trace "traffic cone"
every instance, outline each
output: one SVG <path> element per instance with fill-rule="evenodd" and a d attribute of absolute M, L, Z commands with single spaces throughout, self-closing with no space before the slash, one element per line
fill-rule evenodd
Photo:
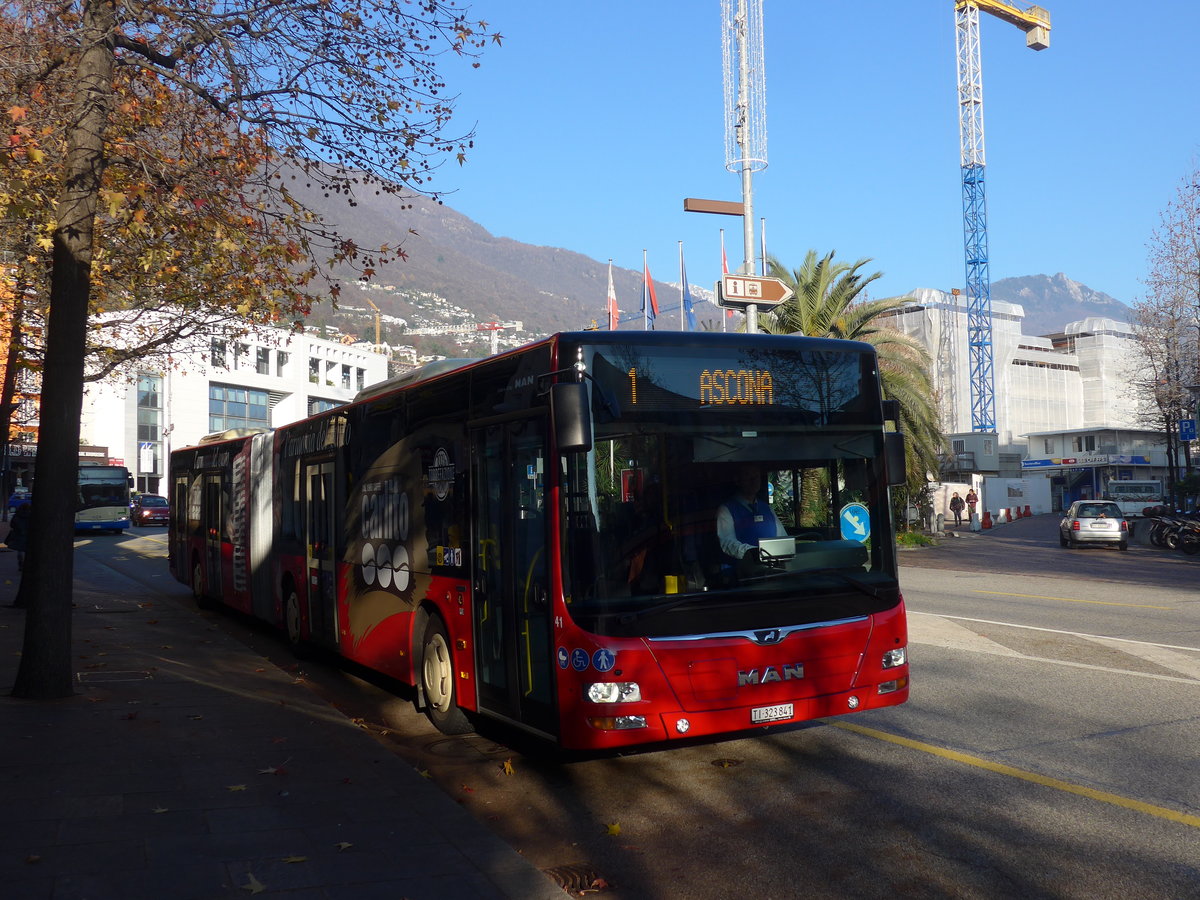
<path fill-rule="evenodd" d="M 1030 506 L 1026 504 L 1024 511 L 1024 516 L 1026 517 L 1030 517 L 1031 513 Z"/>
<path fill-rule="evenodd" d="M 1015 518 L 1020 519 L 1022 516 L 1021 508 L 1019 506 L 1015 508 Z"/>
<path fill-rule="evenodd" d="M 989 510 L 985 510 L 983 514 L 982 527 L 985 529 L 990 529 L 993 524 L 991 514 Z"/>

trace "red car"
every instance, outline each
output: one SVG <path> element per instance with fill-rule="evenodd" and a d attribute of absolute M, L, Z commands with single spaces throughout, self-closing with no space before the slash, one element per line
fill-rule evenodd
<path fill-rule="evenodd" d="M 170 513 L 168 500 L 162 496 L 150 494 L 140 494 L 134 500 L 131 506 L 131 517 L 133 525 L 168 525 Z"/>

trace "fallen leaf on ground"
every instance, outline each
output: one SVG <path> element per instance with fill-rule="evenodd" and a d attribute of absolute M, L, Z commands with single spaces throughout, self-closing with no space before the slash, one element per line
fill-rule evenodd
<path fill-rule="evenodd" d="M 515 775 L 515 770 L 510 759 L 506 759 L 503 763 L 502 768 L 502 772 L 506 775 Z"/>
<path fill-rule="evenodd" d="M 619 823 L 610 823 L 606 825 L 606 833 L 611 836 L 617 836 L 621 834 L 621 828 Z"/>
<path fill-rule="evenodd" d="M 227 786 L 227 790 L 231 792 L 246 791 L 246 784 L 239 784 L 237 785 L 231 785 Z"/>
<path fill-rule="evenodd" d="M 262 893 L 266 890 L 266 886 L 260 882 L 252 873 L 246 873 L 249 880 L 247 884 L 239 886 L 242 890 L 250 892 L 252 894 Z"/>
<path fill-rule="evenodd" d="M 288 856 L 290 857 L 281 858 L 283 862 L 291 864 L 299 863 L 307 861 L 308 857 L 304 856 Z"/>
<path fill-rule="evenodd" d="M 160 814 L 168 812 L 168 808 L 158 807 L 160 808 L 155 808 L 151 811 L 155 814 Z"/>
<path fill-rule="evenodd" d="M 341 852 L 342 852 L 354 845 L 350 842 L 340 842 L 333 845 Z"/>

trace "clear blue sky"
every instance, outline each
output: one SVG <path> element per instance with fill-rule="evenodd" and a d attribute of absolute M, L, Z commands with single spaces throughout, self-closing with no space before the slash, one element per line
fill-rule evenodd
<path fill-rule="evenodd" d="M 472 18 L 484 18 L 504 35 L 503 47 L 488 49 L 478 70 L 449 65 L 450 89 L 460 94 L 458 126 L 478 131 L 466 166 L 446 165 L 433 181 L 450 205 L 498 236 L 570 250 L 639 271 L 644 247 L 656 280 L 678 280 L 678 241 L 684 241 L 689 281 L 710 287 L 719 275 L 719 228 L 724 227 L 731 269 L 743 256 L 740 219 L 682 212 L 684 197 L 741 200 L 740 178 L 724 169 L 720 0 L 472 0 Z M 1058 272 L 1128 303 L 1141 295 L 1150 233 L 1184 177 L 1200 168 L 1200 3 L 1195 0 L 1046 0 L 1053 24 L 1049 50 L 1029 51 L 1022 31 L 990 16 L 981 16 L 991 279 Z M 919 287 L 961 288 L 964 276 L 953 0 L 829 1 L 766 0 L 764 13 L 769 167 L 754 178 L 755 217 L 765 216 L 768 252 L 795 266 L 809 249 L 836 250 L 839 259 L 873 258 L 869 270 L 885 273 L 870 295 L 891 296 Z M 623 309 L 634 309 L 636 298 L 619 298 Z"/>

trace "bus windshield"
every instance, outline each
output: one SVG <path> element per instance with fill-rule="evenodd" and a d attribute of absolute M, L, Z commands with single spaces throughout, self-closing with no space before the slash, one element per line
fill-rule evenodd
<path fill-rule="evenodd" d="M 76 529 L 120 531 L 130 526 L 130 494 L 128 469 L 122 466 L 97 466 L 79 466 L 77 506 L 75 517 Z"/>
<path fill-rule="evenodd" d="M 564 457 L 563 501 L 564 585 L 569 613 L 586 629 L 602 634 L 654 636 L 727 632 L 843 620 L 890 608 L 900 602 L 883 461 L 883 432 L 872 353 L 859 350 L 736 350 L 730 359 L 695 358 L 688 349 L 656 349 L 653 360 L 639 358 L 636 347 L 598 347 L 586 361 L 593 376 L 594 447 L 588 453 Z"/>

